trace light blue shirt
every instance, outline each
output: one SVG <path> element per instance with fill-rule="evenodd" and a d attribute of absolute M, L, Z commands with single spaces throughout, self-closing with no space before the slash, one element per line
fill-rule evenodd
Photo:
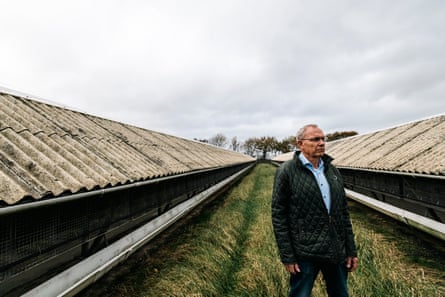
<path fill-rule="evenodd" d="M 317 169 L 312 165 L 302 153 L 299 154 L 299 159 L 301 160 L 305 167 L 307 167 L 313 174 L 316 180 L 323 198 L 323 200 L 328 211 L 329 214 L 330 210 L 331 202 L 330 188 L 327 180 L 325 175 L 324 174 L 324 163 L 322 159 L 320 159 L 320 161 L 319 165 Z"/>

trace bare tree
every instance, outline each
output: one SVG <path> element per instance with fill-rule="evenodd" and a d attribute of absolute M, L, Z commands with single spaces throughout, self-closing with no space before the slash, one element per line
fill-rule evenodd
<path fill-rule="evenodd" d="M 238 141 L 236 136 L 232 138 L 231 143 L 231 149 L 234 151 L 239 151 L 240 147 L 240 143 Z"/>
<path fill-rule="evenodd" d="M 219 133 L 209 139 L 209 143 L 218 147 L 224 147 L 227 145 L 228 141 L 227 142 L 227 137 L 221 133 Z"/>

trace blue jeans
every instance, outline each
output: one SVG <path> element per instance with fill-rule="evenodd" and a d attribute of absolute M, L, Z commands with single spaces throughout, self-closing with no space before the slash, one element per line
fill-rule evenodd
<path fill-rule="evenodd" d="M 347 277 L 348 273 L 345 264 L 329 264 L 306 262 L 299 262 L 300 273 L 290 275 L 290 288 L 289 297 L 310 297 L 314 282 L 319 272 L 322 272 L 326 284 L 327 292 L 329 297 L 349 297 L 347 287 Z"/>

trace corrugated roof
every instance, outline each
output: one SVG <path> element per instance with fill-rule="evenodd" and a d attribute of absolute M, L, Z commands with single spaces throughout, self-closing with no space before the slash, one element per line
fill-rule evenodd
<path fill-rule="evenodd" d="M 254 159 L 249 156 L 198 142 L 184 139 L 113 121 L 26 98 L 15 93 L 0 90 L 0 200 L 8 204 L 14 204 L 26 197 L 37 199 L 56 196 L 112 186 L 203 169 L 223 166 L 253 161 Z"/>
<path fill-rule="evenodd" d="M 326 143 L 326 152 L 334 158 L 334 162 L 337 166 L 366 169 L 391 171 L 435 175 L 445 175 L 445 115 L 440 115 L 434 117 L 409 123 L 402 125 L 362 135 L 342 139 L 335 141 Z M 278 156 L 273 160 L 280 161 L 284 161 L 292 158 L 292 153 Z"/>

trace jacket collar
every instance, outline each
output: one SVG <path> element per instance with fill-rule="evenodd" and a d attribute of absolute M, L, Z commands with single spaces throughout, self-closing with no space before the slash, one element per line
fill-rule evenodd
<path fill-rule="evenodd" d="M 330 164 L 333 159 L 332 157 L 327 154 L 324 154 L 321 159 L 322 159 L 326 167 L 329 163 Z M 294 161 L 297 161 L 297 164 L 299 164 L 303 165 L 301 161 L 299 159 L 299 155 L 302 153 L 300 152 L 302 151 L 299 150 L 295 151 L 293 158 Z"/>

